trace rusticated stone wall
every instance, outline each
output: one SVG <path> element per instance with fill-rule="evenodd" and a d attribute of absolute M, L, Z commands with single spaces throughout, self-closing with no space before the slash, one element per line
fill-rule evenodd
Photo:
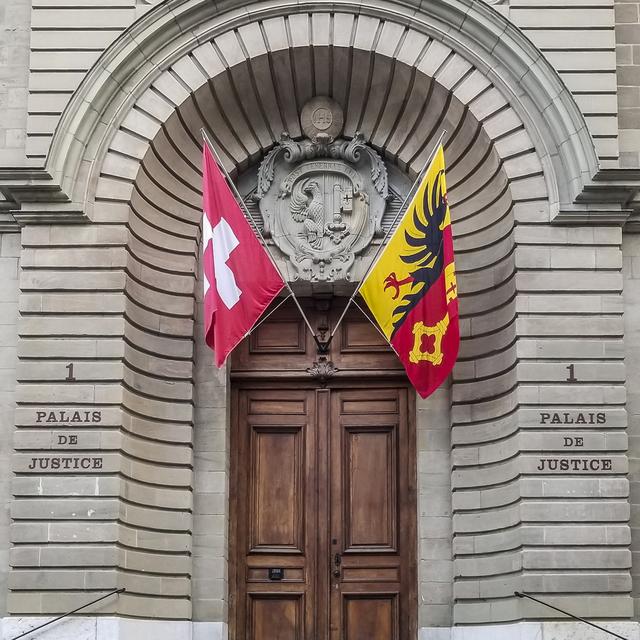
<path fill-rule="evenodd" d="M 618 165 L 618 135 L 615 67 L 616 63 L 615 47 L 616 41 L 614 10 L 614 0 L 603 0 L 584 2 L 580 0 L 553 1 L 539 0 L 510 0 L 509 19 L 520 27 L 556 69 L 578 103 L 588 124 L 602 167 L 613 167 Z"/>
<path fill-rule="evenodd" d="M 193 619 L 199 621 L 226 621 L 228 617 L 228 579 L 227 572 L 228 550 L 229 482 L 229 419 L 227 369 L 218 370 L 215 366 L 211 349 L 204 343 L 202 295 L 202 280 L 197 289 L 198 298 L 195 336 L 196 350 L 195 354 L 194 393 L 195 408 L 194 421 L 194 494 L 192 598 L 193 604 Z"/>
<path fill-rule="evenodd" d="M 634 581 L 633 592 L 635 616 L 638 617 L 640 612 L 640 234 L 624 234 L 623 239 L 625 320 L 625 358 L 627 374 L 627 400 L 630 471 L 629 475 L 631 502 L 631 548 L 633 560 L 632 575 Z"/>
<path fill-rule="evenodd" d="M 417 427 L 418 485 L 419 614 L 418 627 L 451 627 L 453 620 L 453 574 L 454 568 L 452 542 L 451 446 L 450 409 L 450 385 L 444 385 L 425 400 L 417 399 L 416 423 Z"/>
<path fill-rule="evenodd" d="M 29 73 L 29 55 L 31 4 L 30 0 L 4 0 L 0 5 L 0 167 L 17 167 L 25 164 L 25 150 L 27 115 L 27 89 Z"/>
<path fill-rule="evenodd" d="M 619 110 L 620 148 L 620 166 L 640 168 L 640 3 L 635 0 L 615 0 L 616 38 L 617 73 L 617 95 Z"/>
<path fill-rule="evenodd" d="M 15 404 L 17 326 L 18 306 L 18 276 L 20 245 L 20 234 L 15 233 L 0 234 L 0 455 L 0 618 L 7 613 L 6 597 L 7 593 L 9 566 L 10 516 L 9 510 L 11 491 L 11 458 Z"/>
<path fill-rule="evenodd" d="M 128 592 L 99 609 L 141 617 L 190 618 L 192 475 L 192 416 L 191 390 L 192 324 L 182 337 L 180 316 L 162 318 L 154 313 L 154 304 L 165 304 L 168 313 L 172 295 L 150 286 L 145 297 L 146 269 L 136 262 L 126 228 L 109 209 L 108 223 L 74 228 L 59 226 L 27 227 L 23 232 L 20 286 L 20 336 L 16 423 L 12 516 L 13 522 L 9 611 L 14 614 L 63 612 L 78 606 L 78 593 L 125 587 Z M 152 238 L 146 238 L 147 262 L 153 258 Z M 124 287 L 129 279 L 133 293 L 126 297 Z"/>
<path fill-rule="evenodd" d="M 463 338 L 459 361 L 454 371 L 452 430 L 454 573 L 455 623 L 493 622 L 549 616 L 549 610 L 507 597 L 518 589 L 545 595 L 548 600 L 579 615 L 631 616 L 627 456 L 623 350 L 621 230 L 617 228 L 566 227 L 548 225 L 548 204 L 542 186 L 536 182 L 535 159 L 524 182 L 512 181 L 514 221 L 506 217 L 486 226 L 485 238 L 514 235 L 515 251 L 506 253 L 492 270 L 479 271 L 468 286 L 460 275 L 461 313 L 468 314 L 473 303 L 486 311 L 463 321 Z M 457 252 L 468 247 L 464 240 L 457 242 Z"/>
<path fill-rule="evenodd" d="M 476 409 L 467 429 L 454 429 L 454 460 L 465 465 L 454 476 L 462 487 L 470 484 L 475 488 L 454 494 L 454 502 L 469 505 L 460 527 L 470 532 L 459 552 L 483 555 L 464 562 L 463 576 L 472 568 L 483 578 L 477 586 L 464 580 L 459 587 L 492 600 L 508 583 L 513 588 L 544 595 L 547 600 L 580 615 L 623 617 L 631 616 L 628 538 L 628 496 L 625 422 L 624 366 L 622 362 L 621 236 L 620 229 L 567 228 L 539 225 L 531 209 L 527 218 L 516 215 L 517 318 L 515 325 L 518 388 L 515 394 L 503 394 L 496 386 L 496 396 Z M 471 615 L 506 616 L 513 605 L 525 616 L 549 615 L 548 610 L 523 602 L 510 604 L 497 598 L 488 609 L 479 602 Z M 514 478 L 518 478 L 519 491 L 514 491 Z M 487 333 L 486 340 L 495 341 L 495 336 Z M 482 536 L 476 533 L 480 527 L 486 527 Z"/>

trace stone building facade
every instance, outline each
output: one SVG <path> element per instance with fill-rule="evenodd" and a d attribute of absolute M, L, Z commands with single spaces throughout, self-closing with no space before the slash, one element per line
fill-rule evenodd
<path fill-rule="evenodd" d="M 195 638 L 432 640 L 606 637 L 514 593 L 525 592 L 634 640 L 640 638 L 640 217 L 640 2 L 621 0 L 387 0 L 363 1 L 222 0 L 3 0 L 0 13 L 0 634 L 6 640 L 117 588 L 125 590 L 36 636 L 101 640 L 153 634 L 159 640 Z M 379 224 L 385 230 L 443 129 L 460 298 L 462 347 L 451 381 L 425 401 L 416 399 L 362 317 L 351 315 L 331 355 L 338 370 L 329 380 L 311 376 L 322 362 L 299 319 L 285 308 L 244 344 L 228 368 L 217 370 L 203 340 L 199 254 L 201 207 L 201 128 L 208 132 L 253 212 L 260 165 L 286 132 L 295 143 L 308 136 L 300 117 L 305 104 L 319 95 L 334 99 L 345 122 L 336 135 L 348 143 L 360 132 L 365 145 L 383 162 L 390 196 Z M 343 463 L 354 486 L 388 477 L 389 545 L 376 542 L 381 572 L 368 592 L 354 559 L 364 555 L 332 531 L 336 520 L 365 539 L 367 523 L 346 507 L 333 508 Z M 330 330 L 354 279 L 290 274 L 319 331 Z M 268 501 L 286 508 L 291 485 L 293 543 L 281 544 L 276 569 L 285 567 L 286 579 L 276 585 L 266 562 L 249 565 L 248 550 L 271 562 L 276 545 L 259 541 L 279 534 Z M 321 434 L 338 424 L 362 429 L 339 464 Z M 353 274 L 361 274 L 382 236 L 374 234 L 354 259 Z M 351 464 L 373 432 L 368 476 Z M 250 520 L 259 501 L 268 522 Z M 395 579 L 392 553 L 405 553 Z M 358 589 L 344 590 L 348 570 Z M 376 527 L 375 505 L 365 516 Z M 277 253 L 285 272 L 292 261 Z"/>

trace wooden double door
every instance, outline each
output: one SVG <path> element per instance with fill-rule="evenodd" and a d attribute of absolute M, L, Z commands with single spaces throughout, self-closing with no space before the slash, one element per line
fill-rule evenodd
<path fill-rule="evenodd" d="M 416 530 L 415 445 L 408 403 L 414 397 L 407 388 L 372 381 L 366 387 L 308 388 L 293 385 L 276 388 L 253 388 L 246 383 L 233 389 L 230 575 L 231 637 L 240 640 L 412 640 L 416 638 Z"/>

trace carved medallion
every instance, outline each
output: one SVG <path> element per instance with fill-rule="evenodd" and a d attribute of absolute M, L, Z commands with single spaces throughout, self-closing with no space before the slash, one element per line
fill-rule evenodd
<path fill-rule="evenodd" d="M 356 257 L 367 248 L 376 234 L 382 235 L 381 223 L 388 197 L 387 172 L 383 161 L 358 132 L 351 141 L 332 137 L 342 131 L 342 113 L 333 100 L 315 98 L 303 108 L 303 128 L 310 138 L 295 142 L 286 133 L 282 133 L 281 142 L 265 158 L 260 167 L 256 195 L 264 222 L 264 234 L 290 259 L 296 278 L 314 282 L 332 282 L 350 280 L 350 270 Z"/>
<path fill-rule="evenodd" d="M 319 142 L 330 143 L 341 133 L 343 124 L 343 117 L 342 110 L 336 101 L 328 97 L 320 96 L 312 99 L 305 104 L 302 110 L 300 118 L 302 130 L 309 139 L 313 142 Z"/>

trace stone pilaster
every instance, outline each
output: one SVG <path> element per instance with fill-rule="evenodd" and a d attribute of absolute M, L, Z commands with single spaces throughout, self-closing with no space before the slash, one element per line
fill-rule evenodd
<path fill-rule="evenodd" d="M 194 444 L 194 511 L 192 588 L 193 600 L 193 620 L 198 621 L 208 621 L 222 624 L 228 620 L 228 532 L 229 508 L 229 418 L 227 368 L 217 369 L 214 364 L 213 351 L 204 343 L 202 305 L 201 300 L 197 307 L 195 386 L 194 393 L 195 405 Z M 201 285 L 198 290 L 201 297 Z"/>
<path fill-rule="evenodd" d="M 182 319 L 170 292 L 182 289 L 165 274 L 159 275 L 149 241 L 143 249 L 132 240 L 117 211 L 109 210 L 110 223 L 82 227 L 46 226 L 25 228 L 21 258 L 20 332 L 16 422 L 13 462 L 12 540 L 9 606 L 10 614 L 53 614 L 68 611 L 89 599 L 89 594 L 125 587 L 126 593 L 98 607 L 101 614 L 113 612 L 136 617 L 190 619 L 192 472 L 192 401 L 191 394 L 192 322 Z M 189 294 L 177 298 L 192 305 Z M 163 308 L 162 319 L 155 311 Z"/>
<path fill-rule="evenodd" d="M 518 427 L 519 456 L 514 460 L 520 480 L 518 511 L 521 537 L 518 561 L 521 565 L 523 591 L 543 593 L 548 601 L 581 617 L 632 617 L 630 565 L 629 496 L 625 400 L 624 327 L 623 323 L 621 229 L 616 227 L 583 227 L 537 226 L 534 220 L 523 215 L 516 230 L 518 365 L 519 390 Z M 554 617 L 542 608 L 524 601 L 521 608 L 527 617 Z M 496 443 L 496 449 L 507 443 Z"/>
<path fill-rule="evenodd" d="M 629 450 L 629 474 L 631 505 L 631 537 L 633 594 L 635 613 L 637 617 L 640 610 L 640 234 L 624 234 L 623 239 L 625 335 L 625 359 L 627 374 L 627 399 Z"/>
<path fill-rule="evenodd" d="M 118 520 L 121 514 L 120 491 L 121 402 L 123 309 L 123 297 L 126 231 L 123 226 L 96 226 L 81 228 L 54 226 L 26 227 L 22 234 L 17 402 L 13 460 L 11 549 L 8 611 L 13 614 L 61 613 L 78 606 L 78 591 L 115 589 L 119 585 L 117 568 L 119 563 Z M 113 600 L 102 610 L 115 611 Z"/>
<path fill-rule="evenodd" d="M 627 168 L 635 168 L 640 167 L 640 3 L 635 0 L 615 0 L 617 84 L 617 95 L 619 110 L 620 148 L 620 166 Z"/>
<path fill-rule="evenodd" d="M 30 0 L 4 0 L 0 6 L 0 166 L 16 167 L 24 165 L 27 115 L 27 89 L 29 70 L 29 55 L 31 4 Z"/>
<path fill-rule="evenodd" d="M 451 466 L 450 385 L 439 389 L 426 400 L 417 399 L 416 423 L 417 427 L 418 487 L 419 611 L 419 627 L 448 627 L 452 626 L 453 581 L 452 523 L 451 502 Z"/>
<path fill-rule="evenodd" d="M 16 354 L 18 302 L 18 270 L 20 239 L 20 234 L 2 234 L 0 238 L 0 270 L 2 286 L 0 290 L 0 467 L 2 471 L 0 477 L 0 619 L 6 612 L 7 578 L 9 567 L 10 515 L 9 509 L 11 490 L 11 480 L 9 470 L 11 466 L 11 456 L 15 403 Z"/>

